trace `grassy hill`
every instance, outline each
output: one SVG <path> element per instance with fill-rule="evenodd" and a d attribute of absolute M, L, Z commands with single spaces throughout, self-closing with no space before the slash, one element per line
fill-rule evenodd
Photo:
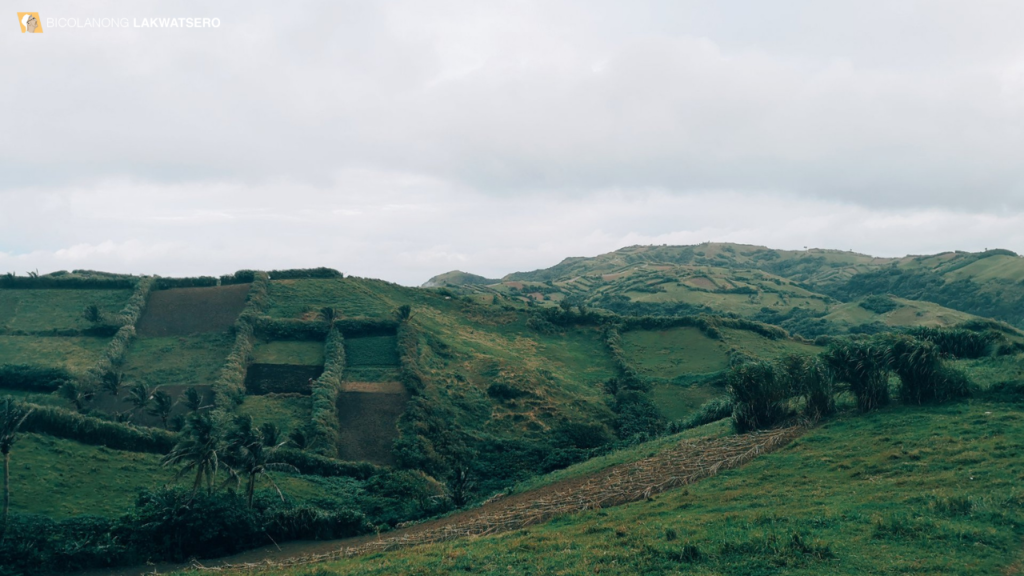
<path fill-rule="evenodd" d="M 727 312 L 775 323 L 789 322 L 792 330 L 810 336 L 837 331 L 835 326 L 812 328 L 806 320 L 826 318 L 834 306 L 872 295 L 892 295 L 908 300 L 925 301 L 977 316 L 992 318 L 1024 328 L 1024 259 L 1007 250 L 990 250 L 979 253 L 957 252 L 898 258 L 878 258 L 851 252 L 816 249 L 789 251 L 729 243 L 708 243 L 691 246 L 633 246 L 591 258 L 569 258 L 548 269 L 513 273 L 491 284 L 460 282 L 461 273 L 431 278 L 429 285 L 461 286 L 465 293 L 507 295 L 545 305 L 554 305 L 565 298 L 625 314 L 688 314 L 698 312 Z"/>
<path fill-rule="evenodd" d="M 216 278 L 152 278 L 79 272 L 27 278 L 0 276 L 0 397 L 9 395 L 35 412 L 12 453 L 13 535 L 0 545 L 0 558 L 9 563 L 35 550 L 59 572 L 79 566 L 222 555 L 264 543 L 265 538 L 316 539 L 367 534 L 452 510 L 531 483 L 549 473 L 572 474 L 664 445 L 666 434 L 694 426 L 707 401 L 731 411 L 725 375 L 738 364 L 820 354 L 832 337 L 923 327 L 971 327 L 970 333 L 994 339 L 981 353 L 952 363 L 985 389 L 1019 378 L 1024 336 L 1012 328 L 928 301 L 886 293 L 846 294 L 860 277 L 895 268 L 949 275 L 951 281 L 998 285 L 1014 273 L 1012 256 L 998 252 L 966 261 L 960 253 L 931 260 L 884 260 L 836 251 L 777 252 L 750 246 L 716 244 L 691 247 L 634 247 L 592 259 L 569 259 L 550 270 L 516 274 L 497 282 L 452 273 L 429 288 L 411 288 L 322 269 L 237 273 Z M 281 495 L 258 473 L 251 506 L 246 501 L 244 474 L 233 480 L 223 467 L 208 490 L 193 490 L 192 472 L 176 477 L 177 466 L 160 464 L 173 448 L 187 445 L 207 425 L 228 466 L 245 464 L 231 438 L 256 429 Z M 739 567 L 722 532 L 690 535 L 707 573 Z M 835 558 L 857 554 L 838 542 L 833 528 L 798 525 L 798 533 L 826 542 Z M 244 527 L 222 541 L 214 522 L 206 533 L 182 524 L 190 513 Z M 179 535 L 128 544 L 120 534 L 142 533 L 155 525 Z M 833 424 L 867 439 L 876 425 L 850 417 Z M 811 474 L 817 452 L 802 454 L 787 465 Z M 714 524 L 716 500 L 711 496 L 699 521 Z M 87 560 L 79 555 L 104 538 L 116 538 Z M 846 438 L 829 437 L 831 451 L 853 450 Z M 46 552 L 65 539 L 82 544 L 72 551 Z M 777 551 L 764 562 L 804 562 Z M 839 516 L 872 506 L 855 498 Z M 915 427 L 947 413 L 922 411 Z M 924 549 L 913 543 L 899 552 L 907 557 Z M 728 426 L 717 424 L 706 432 L 726 435 Z M 593 535 L 608 531 L 596 516 Z M 907 430 L 912 443 L 924 432 Z M 978 419 L 972 405 L 963 418 Z"/>

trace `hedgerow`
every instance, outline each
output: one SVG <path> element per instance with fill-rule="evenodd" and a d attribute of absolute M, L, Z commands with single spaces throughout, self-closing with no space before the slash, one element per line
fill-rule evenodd
<path fill-rule="evenodd" d="M 24 404 L 31 412 L 20 429 L 25 432 L 33 432 L 76 441 L 85 444 L 101 446 L 117 450 L 165 454 L 173 448 L 177 436 L 159 428 L 138 428 L 125 424 L 103 420 L 69 411 L 59 407 Z"/>
<path fill-rule="evenodd" d="M 318 455 L 307 451 L 285 448 L 276 450 L 273 456 L 273 461 L 291 465 L 298 469 L 301 474 L 329 477 L 349 477 L 364 480 L 381 473 L 383 469 L 369 462 L 354 462 L 342 461 Z"/>
<path fill-rule="evenodd" d="M 215 403 L 218 408 L 230 409 L 244 398 L 244 386 L 247 368 L 251 360 L 255 342 L 254 321 L 265 310 L 269 303 L 269 280 L 264 272 L 255 272 L 245 305 L 234 326 L 235 342 L 216 381 L 212 385 L 215 396 Z"/>
<path fill-rule="evenodd" d="M 331 456 L 337 455 L 339 428 L 337 402 L 341 389 L 341 381 L 346 362 L 345 354 L 344 337 L 339 329 L 332 329 L 328 334 L 325 344 L 325 359 L 324 372 L 314 383 L 312 394 L 312 411 L 311 418 L 314 436 L 313 449 L 321 454 Z"/>
<path fill-rule="evenodd" d="M 218 285 L 218 278 L 207 276 L 199 277 L 168 278 L 158 277 L 155 280 L 155 289 L 162 290 L 174 288 L 203 287 L 212 287 Z"/>
<path fill-rule="evenodd" d="M 70 372 L 62 368 L 4 364 L 0 366 L 0 388 L 38 392 L 52 392 L 58 389 L 66 382 L 73 381 L 74 377 Z"/>

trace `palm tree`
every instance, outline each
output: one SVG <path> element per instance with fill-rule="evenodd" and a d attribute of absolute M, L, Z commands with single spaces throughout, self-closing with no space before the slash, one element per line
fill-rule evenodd
<path fill-rule="evenodd" d="M 4 492 L 1 533 L 5 533 L 8 521 L 10 498 L 10 479 L 9 475 L 10 461 L 10 453 L 17 436 L 18 429 L 33 410 L 26 410 L 21 406 L 15 403 L 11 397 L 6 397 L 0 407 L 0 452 L 3 456 L 4 462 Z"/>
<path fill-rule="evenodd" d="M 140 382 L 132 386 L 129 390 L 129 394 L 124 400 L 133 404 L 136 411 L 146 408 L 152 398 L 152 389 L 145 384 Z"/>
<path fill-rule="evenodd" d="M 180 401 L 184 403 L 188 407 L 191 412 L 197 412 L 202 406 L 203 400 L 202 396 L 195 387 L 189 387 L 182 395 Z"/>
<path fill-rule="evenodd" d="M 153 406 L 148 409 L 148 413 L 152 416 L 159 417 L 165 429 L 167 428 L 167 421 L 174 406 L 174 402 L 171 396 L 163 390 L 159 390 L 152 395 Z"/>
<path fill-rule="evenodd" d="M 255 488 L 259 478 L 265 478 L 274 488 L 283 502 L 284 496 L 280 489 L 268 472 L 274 471 L 298 473 L 298 469 L 291 465 L 283 463 L 276 463 L 268 461 L 275 451 L 286 443 L 284 442 L 268 446 L 262 429 L 254 427 L 252 416 L 241 416 L 236 419 L 234 429 L 229 433 L 227 438 L 228 454 L 238 473 L 246 477 L 246 499 L 249 507 L 252 507 Z"/>
<path fill-rule="evenodd" d="M 66 399 L 73 403 L 76 408 L 79 412 L 83 412 L 85 403 L 93 398 L 94 392 L 85 389 L 74 381 L 69 380 L 64 382 L 59 390 L 61 395 Z"/>
<path fill-rule="evenodd" d="M 109 371 L 104 374 L 101 381 L 102 388 L 116 398 L 123 385 L 123 373 L 118 371 Z"/>
<path fill-rule="evenodd" d="M 162 459 L 162 466 L 182 466 L 175 476 L 175 480 L 191 472 L 195 473 L 192 491 L 192 498 L 205 481 L 208 493 L 212 493 L 214 480 L 220 466 L 220 455 L 222 444 L 220 420 L 214 412 L 193 412 L 188 418 L 178 443 L 173 450 Z"/>

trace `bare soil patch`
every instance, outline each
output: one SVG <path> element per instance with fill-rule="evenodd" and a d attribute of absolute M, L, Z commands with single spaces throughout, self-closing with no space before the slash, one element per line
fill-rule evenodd
<path fill-rule="evenodd" d="M 232 326 L 243 309 L 250 284 L 233 285 L 213 287 L 181 288 L 155 291 L 150 294 L 147 306 L 137 326 L 137 332 L 140 337 L 183 336 L 197 333 L 221 331 L 226 331 Z"/>
<path fill-rule="evenodd" d="M 684 283 L 694 287 L 709 290 L 717 290 L 718 286 L 713 282 L 707 278 L 703 277 L 687 278 Z"/>
<path fill-rule="evenodd" d="M 402 387 L 399 393 L 385 393 L 365 391 L 344 391 L 339 396 L 337 406 L 340 429 L 338 455 L 340 459 L 350 461 L 367 461 L 382 465 L 394 465 L 394 460 L 391 451 L 393 441 L 398 438 L 397 422 L 404 410 L 409 397 Z M 362 383 L 361 387 L 368 390 L 381 383 Z"/>
<path fill-rule="evenodd" d="M 122 390 L 116 398 L 109 393 L 104 391 L 97 394 L 88 406 L 111 415 L 119 413 L 130 413 L 131 417 L 129 421 L 135 425 L 159 428 L 163 428 L 163 422 L 159 417 L 148 414 L 146 409 L 136 410 L 134 406 L 125 399 L 129 396 L 127 390 Z M 154 391 L 164 391 L 174 399 L 175 403 L 168 418 L 168 422 L 178 415 L 184 415 L 188 412 L 188 408 L 180 399 L 189 385 L 166 385 L 154 389 Z M 211 387 L 207 385 L 194 386 L 203 398 L 203 405 L 212 406 L 214 401 L 214 395 Z"/>
<path fill-rule="evenodd" d="M 323 372 L 323 366 L 312 366 L 277 364 L 251 364 L 247 370 L 245 384 L 247 394 L 254 395 L 260 395 L 272 393 L 297 393 L 308 395 L 312 392 L 309 380 L 318 378 Z"/>

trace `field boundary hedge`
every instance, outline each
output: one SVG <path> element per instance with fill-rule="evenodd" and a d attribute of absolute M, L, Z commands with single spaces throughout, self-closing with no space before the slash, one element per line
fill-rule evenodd
<path fill-rule="evenodd" d="M 64 382 L 75 380 L 74 376 L 68 371 L 62 368 L 45 367 L 13 364 L 2 364 L 0 368 L 0 389 L 8 389 L 47 393 L 57 390 Z"/>
<path fill-rule="evenodd" d="M 129 276 L 119 276 L 107 278 L 86 278 L 74 276 L 56 276 L 52 275 L 40 276 L 29 276 L 23 277 L 10 274 L 0 275 L 0 289 L 130 289 L 136 286 L 137 278 Z"/>
<path fill-rule="evenodd" d="M 382 472 L 383 468 L 368 462 L 354 462 L 342 461 L 322 456 L 305 451 L 286 448 L 282 448 L 275 451 L 272 460 L 276 462 L 289 464 L 296 467 L 301 474 L 325 477 L 349 477 L 361 480 L 365 480 Z"/>
<path fill-rule="evenodd" d="M 325 361 L 324 372 L 314 383 L 312 393 L 312 405 L 311 416 L 314 438 L 313 445 L 315 450 L 325 456 L 336 457 L 340 431 L 340 423 L 338 417 L 337 403 L 342 384 L 342 377 L 346 363 L 344 344 L 344 337 L 340 329 L 333 327 L 328 334 L 324 349 Z"/>
<path fill-rule="evenodd" d="M 149 295 L 154 287 L 154 279 L 150 277 L 141 277 L 135 285 L 133 293 L 117 316 L 117 323 L 119 327 L 109 343 L 103 355 L 95 367 L 88 371 L 90 379 L 97 381 L 106 374 L 114 371 L 123 364 L 136 334 L 135 328 L 147 304 Z"/>
<path fill-rule="evenodd" d="M 366 336 L 396 336 L 399 324 L 398 320 L 358 316 L 336 319 L 333 323 L 322 319 L 310 321 L 292 318 L 277 318 L 263 315 L 254 318 L 254 328 L 257 336 L 266 340 L 289 341 L 311 341 L 324 340 L 332 329 L 337 329 L 347 338 L 356 338 Z"/>
<path fill-rule="evenodd" d="M 252 359 L 255 342 L 255 321 L 265 310 L 269 304 L 269 280 L 266 273 L 255 270 L 244 307 L 234 325 L 235 341 L 217 380 L 213 383 L 214 401 L 217 407 L 229 410 L 244 397 L 246 373 Z"/>
<path fill-rule="evenodd" d="M 21 431 L 39 433 L 91 445 L 103 446 L 116 450 L 162 454 L 168 453 L 176 444 L 176 435 L 165 430 L 154 428 L 141 429 L 128 425 L 104 420 L 83 415 L 53 406 L 44 406 L 27 403 L 22 406 L 32 411 L 21 426 Z"/>
<path fill-rule="evenodd" d="M 219 285 L 219 279 L 214 277 L 205 276 L 193 277 L 173 278 L 156 277 L 156 282 L 155 289 L 159 290 L 163 290 L 175 288 L 204 287 L 211 287 Z"/>

